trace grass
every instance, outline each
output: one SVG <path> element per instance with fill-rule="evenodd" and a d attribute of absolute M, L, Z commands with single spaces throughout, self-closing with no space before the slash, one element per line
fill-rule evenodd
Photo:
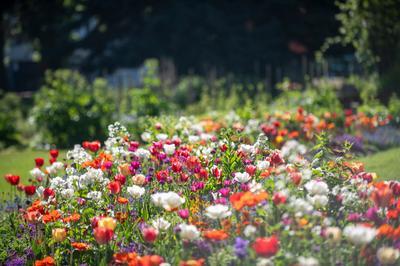
<path fill-rule="evenodd" d="M 27 149 L 25 150 L 9 149 L 0 152 L 0 192 L 6 192 L 11 190 L 11 186 L 4 180 L 4 175 L 10 173 L 18 175 L 21 177 L 21 182 L 26 184 L 30 176 L 29 171 L 33 169 L 35 166 L 34 158 L 41 157 L 45 159 L 45 166 L 49 165 L 48 158 L 49 160 L 49 155 L 48 151 L 30 150 Z M 65 152 L 60 151 L 59 160 L 63 159 L 65 156 Z"/>
<path fill-rule="evenodd" d="M 400 179 L 400 148 L 393 148 L 388 150 L 377 153 L 370 156 L 365 157 L 358 159 L 365 164 L 365 170 L 369 172 L 376 172 L 380 178 L 388 180 Z"/>

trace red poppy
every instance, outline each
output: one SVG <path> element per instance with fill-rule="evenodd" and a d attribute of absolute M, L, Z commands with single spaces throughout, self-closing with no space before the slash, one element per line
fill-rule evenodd
<path fill-rule="evenodd" d="M 36 190 L 36 186 L 32 185 L 27 185 L 29 186 L 24 186 L 24 189 L 25 193 L 27 196 L 31 196 L 35 194 Z"/>
<path fill-rule="evenodd" d="M 49 163 L 52 164 L 57 161 L 57 159 L 52 157 L 52 158 L 49 159 Z"/>
<path fill-rule="evenodd" d="M 6 181 L 12 185 L 14 185 L 14 186 L 19 184 L 20 178 L 21 177 L 17 175 L 7 174 L 6 174 L 4 178 L 5 178 Z"/>
<path fill-rule="evenodd" d="M 44 165 L 44 159 L 39 157 L 40 158 L 35 158 L 34 161 L 35 159 L 35 163 L 36 167 L 40 168 L 41 167 Z"/>
<path fill-rule="evenodd" d="M 120 182 L 116 181 L 112 181 L 108 184 L 108 188 L 112 194 L 116 194 L 120 193 L 121 189 L 121 186 Z"/>
<path fill-rule="evenodd" d="M 83 148 L 88 149 L 93 152 L 97 152 L 100 148 L 101 147 L 101 143 L 98 141 L 94 141 L 90 142 L 88 141 L 84 141 L 82 144 Z"/>
<path fill-rule="evenodd" d="M 59 154 L 59 151 L 57 149 L 53 149 L 49 151 L 51 157 L 53 158 L 57 158 Z"/>
<path fill-rule="evenodd" d="M 273 237 L 260 237 L 256 239 L 252 246 L 252 247 L 258 256 L 269 257 L 273 256 L 278 252 L 279 248 L 279 241 L 277 237 L 275 236 L 271 236 Z"/>

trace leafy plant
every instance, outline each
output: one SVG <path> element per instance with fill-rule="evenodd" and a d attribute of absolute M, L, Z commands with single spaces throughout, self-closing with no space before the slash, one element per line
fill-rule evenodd
<path fill-rule="evenodd" d="M 0 90 L 0 147 L 5 147 L 19 143 L 18 142 L 18 122 L 22 119 L 21 105 L 20 98 L 16 94 L 12 93 L 5 93 L 3 94 Z"/>
<path fill-rule="evenodd" d="M 93 83 L 89 83 L 85 78 L 76 71 L 65 70 L 47 71 L 45 78 L 44 84 L 34 98 L 34 106 L 32 114 L 37 130 L 41 135 L 41 140 L 46 143 L 55 144 L 60 147 L 67 147 L 74 143 L 78 143 L 88 139 L 103 139 L 105 136 L 105 131 L 107 124 L 111 121 L 113 113 L 115 109 L 112 98 L 107 90 L 106 81 L 97 78 Z"/>

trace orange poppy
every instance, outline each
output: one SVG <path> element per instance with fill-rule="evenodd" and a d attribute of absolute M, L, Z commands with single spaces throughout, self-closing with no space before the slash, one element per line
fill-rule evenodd
<path fill-rule="evenodd" d="M 185 261 L 181 261 L 179 264 L 179 266 L 203 266 L 205 262 L 205 260 L 201 258 L 201 259 L 194 260 L 194 259 L 189 260 Z"/>
<path fill-rule="evenodd" d="M 229 236 L 225 231 L 221 230 L 217 230 L 213 229 L 215 230 L 207 230 L 203 232 L 203 236 L 208 239 L 218 241 L 224 240 L 228 238 Z"/>
<path fill-rule="evenodd" d="M 115 218 L 120 222 L 124 222 L 128 217 L 128 213 L 126 212 L 118 212 L 115 214 Z"/>
<path fill-rule="evenodd" d="M 73 222 L 77 222 L 80 218 L 81 216 L 77 213 L 75 213 L 71 215 L 67 217 L 66 217 L 63 219 L 64 223 Z"/>
<path fill-rule="evenodd" d="M 114 262 L 118 264 L 127 264 L 131 265 L 132 262 L 137 262 L 138 257 L 136 253 L 134 252 L 131 252 L 127 253 L 117 253 L 113 255 Z"/>
<path fill-rule="evenodd" d="M 394 229 L 391 225 L 387 224 L 385 224 L 381 225 L 378 229 L 378 235 L 384 237 L 382 236 L 389 237 L 394 233 Z"/>
<path fill-rule="evenodd" d="M 127 204 L 128 203 L 128 199 L 123 197 L 118 197 L 117 200 L 118 203 L 123 204 Z"/>
<path fill-rule="evenodd" d="M 42 216 L 42 221 L 43 223 L 54 222 L 58 220 L 61 216 L 61 214 L 56 210 L 51 210 L 53 211 L 49 211 L 51 212 Z"/>
<path fill-rule="evenodd" d="M 81 251 L 85 251 L 89 249 L 89 245 L 85 243 L 81 242 L 75 242 L 71 243 L 71 246 L 76 250 Z"/>
<path fill-rule="evenodd" d="M 232 205 L 236 210 L 240 210 L 245 207 L 253 207 L 260 203 L 261 202 L 267 199 L 268 195 L 266 192 L 261 192 L 256 194 L 249 191 L 245 192 L 241 192 L 231 195 L 230 200 L 232 204 Z"/>
<path fill-rule="evenodd" d="M 54 266 L 55 264 L 55 262 L 53 258 L 49 256 L 41 260 L 36 260 L 35 262 L 35 266 Z"/>

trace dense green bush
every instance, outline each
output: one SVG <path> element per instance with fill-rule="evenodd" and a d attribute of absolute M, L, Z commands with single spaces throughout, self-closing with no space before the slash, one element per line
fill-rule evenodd
<path fill-rule="evenodd" d="M 1 148 L 16 144 L 18 143 L 18 124 L 22 117 L 21 110 L 20 98 L 16 94 L 12 93 L 4 93 L 0 91 L 0 148 Z"/>
<path fill-rule="evenodd" d="M 110 93 L 107 89 L 107 85 L 104 80 L 98 79 L 91 84 L 81 75 L 77 72 L 68 70 L 58 70 L 54 72 L 50 71 L 46 73 L 44 83 L 40 90 L 34 97 L 34 107 L 32 111 L 32 117 L 43 142 L 48 143 L 55 144 L 60 147 L 67 147 L 87 139 L 103 139 L 108 124 L 113 120 L 112 116 L 115 110 L 115 105 Z"/>
<path fill-rule="evenodd" d="M 293 85 L 288 87 L 284 84 L 278 85 L 278 87 L 281 91 L 278 97 L 274 100 L 273 105 L 273 109 L 283 111 L 295 110 L 301 105 L 305 110 L 319 115 L 329 111 L 330 112 L 335 112 L 339 113 L 343 110 L 340 102 L 337 96 L 337 92 L 334 86 L 325 80 L 321 80 L 318 84 L 314 84 L 308 83 L 303 91 L 301 87 L 293 86 Z M 283 82 L 287 84 L 287 81 Z"/>
<path fill-rule="evenodd" d="M 389 111 L 389 113 L 393 116 L 394 120 L 395 123 L 400 124 L 400 100 L 396 94 L 395 94 L 390 98 L 388 107 Z"/>

